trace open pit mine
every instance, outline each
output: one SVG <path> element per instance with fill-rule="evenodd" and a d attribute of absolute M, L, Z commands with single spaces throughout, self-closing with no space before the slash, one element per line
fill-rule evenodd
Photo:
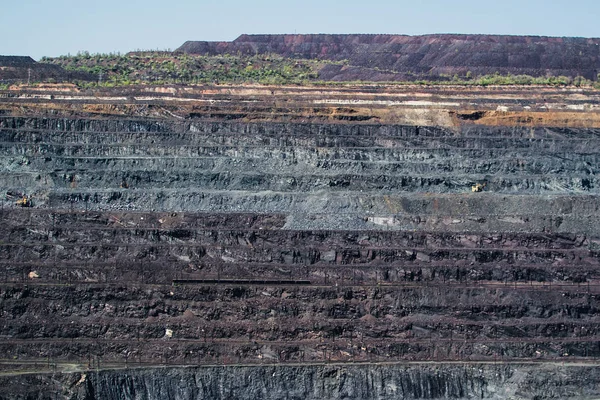
<path fill-rule="evenodd" d="M 600 91 L 575 87 L 343 86 L 144 86 L 82 90 L 66 84 L 0 92 L 0 399 L 170 400 L 199 399 L 600 399 Z"/>

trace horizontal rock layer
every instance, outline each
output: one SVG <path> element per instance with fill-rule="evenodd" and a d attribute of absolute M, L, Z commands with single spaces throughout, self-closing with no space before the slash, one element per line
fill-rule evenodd
<path fill-rule="evenodd" d="M 470 399 L 475 398 L 498 399 L 552 398 L 571 399 L 594 398 L 600 394 L 597 388 L 589 384 L 589 379 L 598 380 L 598 368 L 579 366 L 521 365 L 508 366 L 489 364 L 435 364 L 334 365 L 235 367 L 173 368 L 141 369 L 65 374 L 55 374 L 52 378 L 45 376 L 0 377 L 0 382 L 7 387 L 13 387 L 31 398 L 66 398 L 110 400 L 191 399 L 361 399 L 432 399 L 437 398 Z M 28 385 L 28 391 L 23 390 L 22 384 Z M 0 393 L 0 399 L 10 398 Z"/>

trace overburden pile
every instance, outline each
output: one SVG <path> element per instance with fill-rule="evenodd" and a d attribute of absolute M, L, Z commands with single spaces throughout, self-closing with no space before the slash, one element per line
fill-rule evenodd
<path fill-rule="evenodd" d="M 493 74 L 527 75 L 537 77 L 550 75 L 572 77 L 582 76 L 595 81 L 600 71 L 600 39 L 564 37 L 441 34 L 413 36 L 401 35 L 329 34 L 244 35 L 230 42 L 187 41 L 176 52 L 210 55 L 225 54 L 237 55 L 273 54 L 300 59 L 318 59 L 344 62 L 326 66 L 319 74 L 321 80 L 346 81 L 380 81 L 433 80 L 455 75 L 463 77 Z"/>

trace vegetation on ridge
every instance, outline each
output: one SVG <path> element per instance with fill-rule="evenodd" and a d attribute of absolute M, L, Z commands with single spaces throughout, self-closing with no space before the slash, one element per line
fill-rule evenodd
<path fill-rule="evenodd" d="M 240 83 L 279 84 L 300 84 L 318 78 L 319 64 L 330 63 L 312 60 L 295 60 L 275 55 L 241 56 L 222 55 L 208 56 L 177 54 L 166 52 L 135 52 L 124 55 L 116 54 L 99 54 L 91 55 L 85 51 L 74 56 L 63 56 L 55 58 L 43 58 L 41 62 L 59 65 L 67 70 L 91 73 L 98 76 L 98 84 L 109 86 L 117 86 L 135 84 L 174 84 Z"/>
<path fill-rule="evenodd" d="M 359 84 L 396 85 L 409 84 L 432 85 L 471 85 L 478 86 L 501 85 L 538 85 L 592 87 L 600 89 L 600 81 L 593 82 L 582 77 L 573 78 L 562 76 L 533 77 L 526 75 L 506 75 L 496 74 L 476 76 L 468 72 L 463 76 L 433 76 L 429 79 L 409 79 L 402 81 L 377 82 L 357 81 L 324 81 L 319 78 L 319 71 L 328 64 L 345 65 L 345 61 L 312 60 L 288 58 L 273 54 L 248 56 L 238 55 L 218 55 L 212 56 L 194 55 L 164 51 L 139 51 L 122 55 L 117 53 L 103 54 L 91 54 L 87 52 L 53 58 L 42 58 L 41 62 L 60 66 L 69 71 L 85 72 L 97 76 L 98 80 L 94 82 L 76 82 L 82 86 L 125 86 L 135 84 L 208 84 L 231 83 L 251 83 L 276 85 L 287 84 L 307 84 L 330 85 Z"/>

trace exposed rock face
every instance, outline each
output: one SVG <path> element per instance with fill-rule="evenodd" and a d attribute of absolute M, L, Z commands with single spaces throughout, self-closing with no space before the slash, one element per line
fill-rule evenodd
<path fill-rule="evenodd" d="M 320 78 L 328 80 L 412 80 L 426 77 L 433 78 L 442 74 L 463 76 L 469 72 L 476 75 L 496 73 L 524 74 L 533 76 L 556 75 L 574 76 L 581 75 L 595 80 L 600 69 L 600 39 L 539 37 L 531 36 L 465 35 L 430 35 L 416 36 L 394 35 L 333 35 L 327 34 L 291 35 L 242 35 L 232 42 L 210 42 L 188 41 L 175 51 L 196 54 L 278 54 L 289 57 L 334 60 L 348 60 L 348 65 L 330 65 L 321 71 Z"/>
<path fill-rule="evenodd" d="M 153 99 L 130 92 L 126 100 L 92 98 L 56 99 L 26 104 L 27 98 L 1 98 L 0 133 L 0 221 L 0 351 L 3 355 L 0 387 L 10 387 L 5 399 L 44 398 L 40 393 L 57 393 L 69 399 L 326 398 L 590 398 L 597 395 L 600 346 L 600 211 L 598 174 L 600 138 L 597 128 L 544 126 L 544 119 L 523 127 L 478 125 L 484 114 L 506 103 L 490 94 L 484 110 L 453 109 L 455 126 L 371 123 L 372 114 L 349 107 L 324 110 L 305 98 L 289 101 L 279 121 L 228 120 L 237 106 L 247 115 L 262 113 L 276 95 L 270 90 L 234 99 L 235 89 L 211 98 Z M 573 104 L 581 107 L 578 122 L 596 113 L 595 97 L 579 93 L 561 101 L 567 116 Z M 119 110 L 162 110 L 162 117 L 108 116 Z M 345 117 L 334 122 L 309 123 L 298 121 L 326 111 Z M 340 98 L 385 99 L 385 94 L 344 91 Z M 393 111 L 400 115 L 416 110 L 404 103 Z"/>
<path fill-rule="evenodd" d="M 26 398 L 35 399 L 135 400 L 242 399 L 301 399 L 305 400 L 338 399 L 374 400 L 395 399 L 562 399 L 592 399 L 600 395 L 600 390 L 596 384 L 600 378 L 599 368 L 582 366 L 496 365 L 492 364 L 390 365 L 332 365 L 233 367 L 164 368 L 60 374 L 45 376 L 0 377 L 0 384 L 5 388 L 14 388 L 14 396 L 0 394 L 0 399 Z M 22 384 L 28 385 L 26 391 Z"/>

